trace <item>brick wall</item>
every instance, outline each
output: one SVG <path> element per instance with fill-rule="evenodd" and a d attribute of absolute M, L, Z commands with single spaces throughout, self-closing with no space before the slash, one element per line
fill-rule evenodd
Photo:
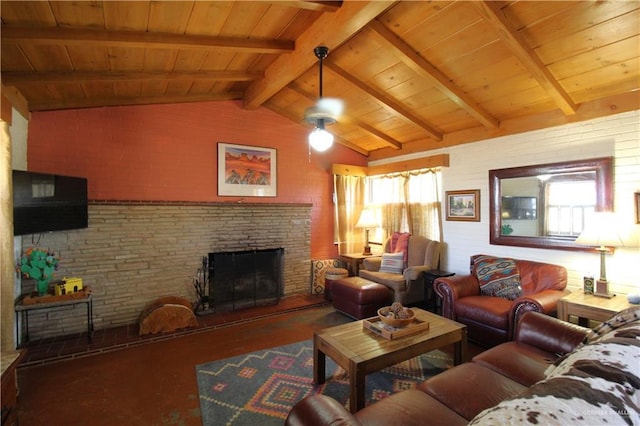
<path fill-rule="evenodd" d="M 42 234 L 40 245 L 62 254 L 61 267 L 57 274 L 58 278 L 74 276 L 82 277 L 85 285 L 91 286 L 94 294 L 94 320 L 96 329 L 107 328 L 137 322 L 138 316 L 145 305 L 159 296 L 170 295 L 183 296 L 195 302 L 196 296 L 191 282 L 196 270 L 201 264 L 201 258 L 210 252 L 261 249 L 284 247 L 284 295 L 308 293 L 310 289 L 311 204 L 187 203 L 163 203 L 91 202 L 89 208 L 89 225 L 88 229 Z M 69 334 L 86 330 L 85 304 L 30 313 L 30 333 L 32 338 Z M 31 235 L 22 240 L 23 248 L 32 247 Z"/>

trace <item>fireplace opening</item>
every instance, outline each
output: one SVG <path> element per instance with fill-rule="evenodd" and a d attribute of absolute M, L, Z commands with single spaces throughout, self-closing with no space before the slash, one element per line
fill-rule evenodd
<path fill-rule="evenodd" d="M 284 248 L 271 249 L 209 253 L 208 257 L 209 273 L 209 290 L 210 304 L 217 312 L 232 311 L 252 307 L 278 304 L 283 290 L 283 260 Z"/>

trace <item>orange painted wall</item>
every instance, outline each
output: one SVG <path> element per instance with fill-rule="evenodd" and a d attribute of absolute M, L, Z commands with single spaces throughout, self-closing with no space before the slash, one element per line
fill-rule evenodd
<path fill-rule="evenodd" d="M 244 202 L 295 203 L 312 203 L 312 258 L 331 258 L 337 254 L 333 241 L 332 163 L 366 165 L 366 157 L 337 144 L 325 154 L 312 152 L 310 163 L 306 139 L 309 129 L 301 124 L 292 122 L 264 108 L 252 111 L 243 110 L 239 101 L 103 108 L 33 113 L 28 132 L 28 170 L 33 171 L 87 177 L 90 200 L 214 201 L 219 202 L 238 202 L 241 197 L 218 197 L 217 192 L 217 142 L 223 142 L 277 149 L 277 197 L 246 197 Z"/>

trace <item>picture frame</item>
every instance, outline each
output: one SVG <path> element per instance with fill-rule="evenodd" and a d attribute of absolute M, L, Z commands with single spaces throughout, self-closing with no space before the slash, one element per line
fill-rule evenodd
<path fill-rule="evenodd" d="M 480 222 L 480 189 L 477 190 L 463 190 L 447 191 L 445 192 L 446 214 L 446 221 L 467 221 Z"/>
<path fill-rule="evenodd" d="M 634 193 L 635 201 L 634 203 L 635 207 L 635 222 L 636 224 L 640 224 L 640 192 L 636 192 Z"/>
<path fill-rule="evenodd" d="M 218 164 L 218 196 L 227 196 L 277 197 L 277 149 L 219 142 L 217 146 Z"/>

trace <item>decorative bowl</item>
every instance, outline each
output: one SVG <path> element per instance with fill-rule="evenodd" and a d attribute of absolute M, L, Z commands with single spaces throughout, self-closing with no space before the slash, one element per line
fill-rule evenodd
<path fill-rule="evenodd" d="M 391 311 L 391 307 L 387 306 L 379 309 L 378 311 L 378 315 L 381 321 L 386 325 L 398 328 L 402 328 L 408 326 L 415 318 L 415 314 L 412 309 L 406 308 L 402 309 L 408 314 L 408 318 L 404 319 L 396 319 L 393 315 L 387 316 Z"/>

